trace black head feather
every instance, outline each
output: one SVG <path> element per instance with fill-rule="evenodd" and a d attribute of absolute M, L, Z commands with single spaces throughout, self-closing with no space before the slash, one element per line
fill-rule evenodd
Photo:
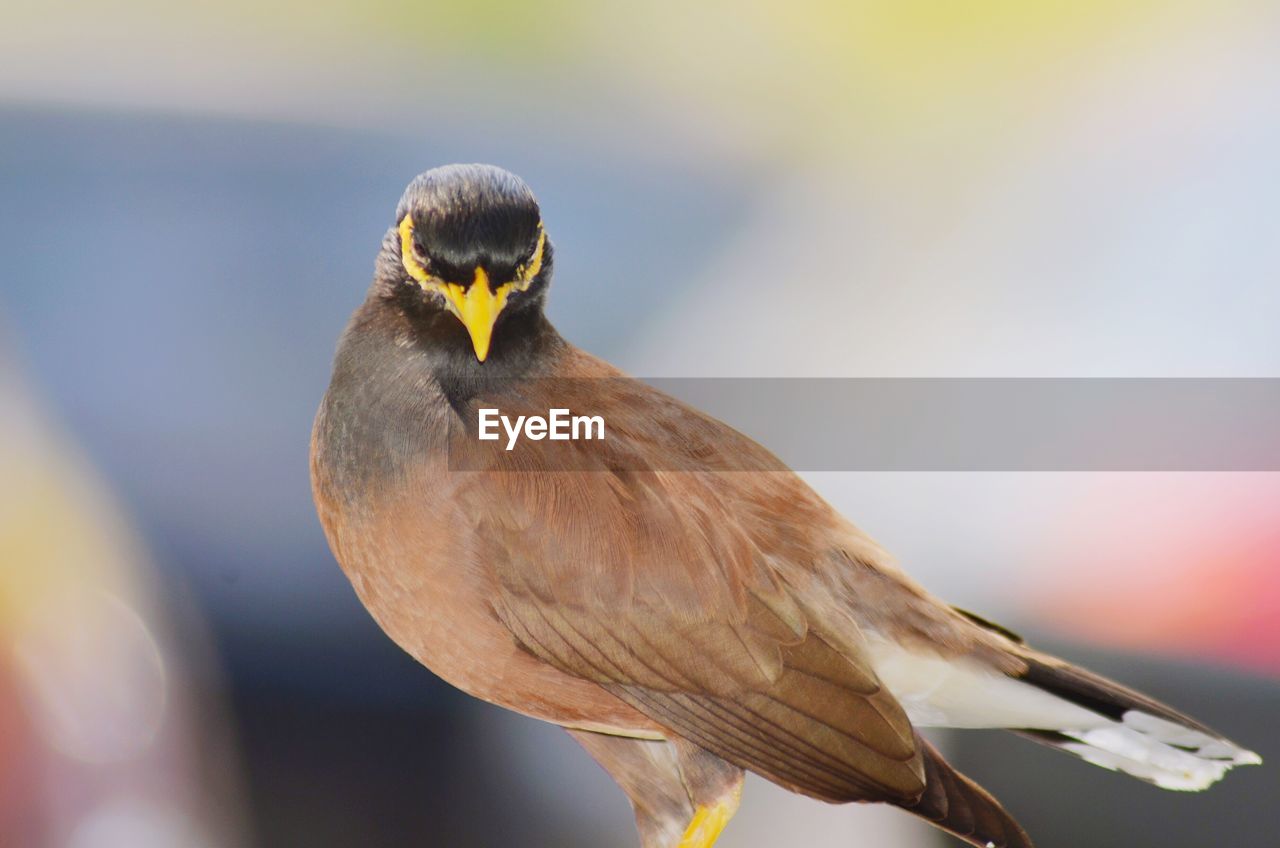
<path fill-rule="evenodd" d="M 413 218 L 416 245 L 432 275 L 445 281 L 465 285 L 472 282 L 476 267 L 483 267 L 495 286 L 512 280 L 518 267 L 529 260 L 537 246 L 541 217 L 538 204 L 531 190 L 520 178 L 503 169 L 488 165 L 450 165 L 428 171 L 415 178 L 406 189 L 397 207 L 396 224 L 407 214 Z"/>

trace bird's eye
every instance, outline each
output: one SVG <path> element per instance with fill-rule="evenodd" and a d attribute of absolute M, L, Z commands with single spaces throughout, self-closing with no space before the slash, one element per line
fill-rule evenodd
<path fill-rule="evenodd" d="M 428 258 L 427 250 L 420 240 L 415 238 L 412 245 L 415 256 L 424 266 L 427 262 Z"/>

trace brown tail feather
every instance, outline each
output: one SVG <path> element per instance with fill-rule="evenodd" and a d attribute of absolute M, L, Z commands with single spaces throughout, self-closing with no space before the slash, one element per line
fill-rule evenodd
<path fill-rule="evenodd" d="M 927 820 L 934 825 L 980 848 L 1034 848 L 1027 834 L 994 797 L 968 778 L 950 766 L 928 742 L 917 735 L 917 743 L 924 759 L 926 787 L 921 799 L 913 805 L 902 804 L 903 808 Z"/>

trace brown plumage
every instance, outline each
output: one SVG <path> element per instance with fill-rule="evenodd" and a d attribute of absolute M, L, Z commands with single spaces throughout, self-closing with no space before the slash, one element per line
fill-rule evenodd
<path fill-rule="evenodd" d="M 366 607 L 391 638 L 438 675 L 478 698 L 569 728 L 630 795 L 645 846 L 709 846 L 736 805 L 742 769 L 821 800 L 887 802 L 911 811 L 976 845 L 1026 846 L 1030 839 L 990 795 L 951 768 L 917 732 L 913 716 L 937 725 L 1007 726 L 1170 788 L 1197 788 L 1252 756 L 1164 706 L 1028 648 L 1010 634 L 936 600 L 895 567 L 887 554 L 761 447 L 722 423 L 634 380 L 561 339 L 542 314 L 553 258 L 533 197 L 518 179 L 494 167 L 468 166 L 430 171 L 410 184 L 379 257 L 374 285 L 345 333 L 313 434 L 311 471 L 318 510 L 331 546 Z M 605 419 L 603 441 L 523 441 L 515 451 L 477 438 L 481 407 L 513 416 L 560 408 Z M 1153 753 L 1124 757 L 1117 737 L 1140 736 Z"/>

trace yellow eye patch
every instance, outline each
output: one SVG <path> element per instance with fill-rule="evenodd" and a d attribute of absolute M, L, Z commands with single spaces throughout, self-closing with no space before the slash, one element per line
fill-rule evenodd
<path fill-rule="evenodd" d="M 411 277 L 421 283 L 439 282 L 433 280 L 423 266 L 417 261 L 413 238 L 414 227 L 411 215 L 406 215 L 398 227 L 401 240 L 402 264 Z"/>
<path fill-rule="evenodd" d="M 520 285 L 521 290 L 528 287 L 541 271 L 546 240 L 545 231 L 541 222 L 538 223 L 538 241 L 534 252 L 528 262 L 518 267 L 515 282 Z"/>

